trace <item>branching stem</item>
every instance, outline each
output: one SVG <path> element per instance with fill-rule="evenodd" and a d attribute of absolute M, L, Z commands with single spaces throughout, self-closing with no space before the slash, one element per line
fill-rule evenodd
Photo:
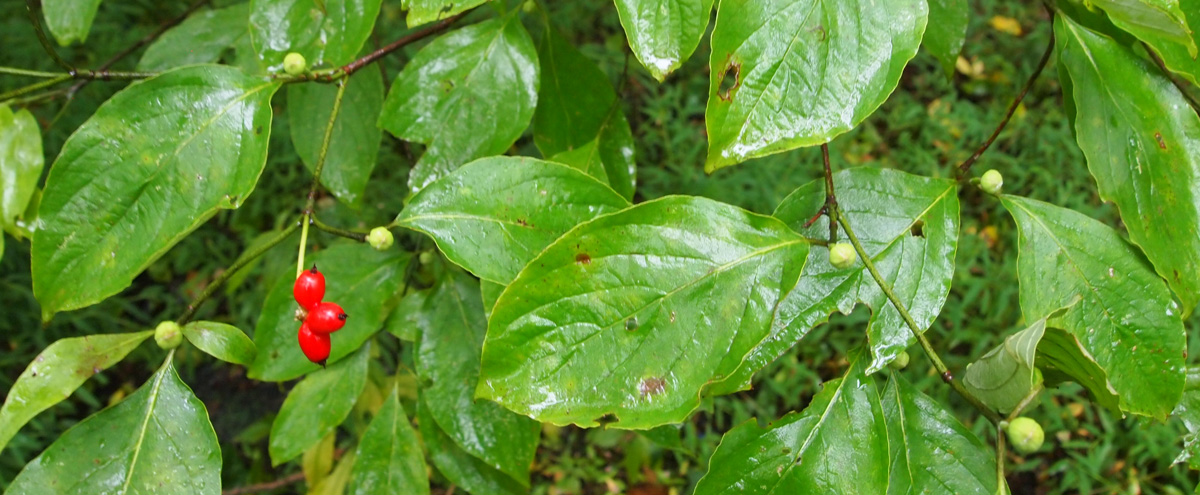
<path fill-rule="evenodd" d="M 291 222 L 285 229 L 262 245 L 244 253 L 241 257 L 210 282 L 198 296 L 190 303 L 185 311 L 177 320 L 178 324 L 183 325 L 189 322 L 201 305 L 214 295 L 218 289 L 224 285 L 234 274 L 288 238 L 300 226 L 300 222 Z"/>

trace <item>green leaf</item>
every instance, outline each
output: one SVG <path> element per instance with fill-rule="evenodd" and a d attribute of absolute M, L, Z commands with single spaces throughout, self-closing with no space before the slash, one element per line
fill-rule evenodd
<path fill-rule="evenodd" d="M 203 10 L 194 13 L 178 25 L 166 31 L 156 40 L 148 46 L 137 65 L 138 71 L 159 71 L 182 66 L 217 62 L 228 49 L 243 38 L 249 37 L 249 3 L 241 3 L 229 7 Z"/>
<path fill-rule="evenodd" d="M 357 457 L 356 452 L 350 452 L 339 461 L 336 468 L 327 476 L 310 488 L 308 495 L 343 495 L 348 484 L 351 480 L 351 473 L 357 463 Z"/>
<path fill-rule="evenodd" d="M 402 0 L 401 7 L 409 12 L 405 21 L 410 28 L 423 24 L 447 18 L 485 3 L 488 0 Z"/>
<path fill-rule="evenodd" d="M 1200 301 L 1200 227 L 1200 192 L 1193 186 L 1200 182 L 1200 157 L 1194 152 L 1200 142 L 1200 119 L 1174 85 L 1153 66 L 1119 44 L 1076 23 L 1064 16 L 1057 16 L 1055 25 L 1060 61 L 1070 74 L 1077 113 L 1075 124 L 1077 139 L 1099 188 L 1102 199 L 1116 203 L 1132 242 L 1141 247 L 1156 269 L 1182 301 L 1185 318 Z"/>
<path fill-rule="evenodd" d="M 775 305 L 794 284 L 808 252 L 808 242 L 778 220 L 703 198 L 675 196 L 651 201 L 580 225 L 549 246 L 521 272 L 495 304 L 484 348 L 481 381 L 475 394 L 543 422 L 596 426 L 607 415 L 616 415 L 618 428 L 642 429 L 681 421 L 700 405 L 700 393 L 708 383 L 731 372 L 769 332 Z"/>
<path fill-rule="evenodd" d="M 1109 380 L 1120 396 L 1120 410 L 1164 419 L 1180 399 L 1184 378 L 1185 335 L 1178 308 L 1166 286 L 1140 254 L 1112 229 L 1082 214 L 1035 200 L 1005 195 L 1001 200 L 1016 222 L 1019 230 L 1018 276 L 1022 312 L 1026 321 L 1033 321 L 1082 298 L 1055 323 L 1073 334 L 1106 372 Z"/>
<path fill-rule="evenodd" d="M 1090 4 L 1105 10 L 1113 24 L 1141 39 L 1159 46 L 1163 42 L 1179 44 L 1185 49 L 1190 57 L 1195 59 L 1197 52 L 1197 45 L 1193 37 L 1193 32 L 1188 26 L 1188 19 L 1181 7 L 1181 0 L 1089 0 Z"/>
<path fill-rule="evenodd" d="M 473 391 L 479 379 L 480 353 L 487 327 L 478 282 L 464 273 L 451 269 L 429 296 L 424 311 L 428 314 L 420 331 L 420 339 L 415 365 L 418 376 L 425 385 L 421 391 L 421 397 L 438 426 L 460 448 L 517 481 L 522 486 L 529 487 L 529 472 L 537 446 L 540 427 L 538 423 L 517 415 L 492 402 L 474 400 Z"/>
<path fill-rule="evenodd" d="M 47 28 L 54 37 L 60 46 L 67 46 L 75 42 L 82 42 L 86 40 L 101 0 L 42 0 L 42 8 Z"/>
<path fill-rule="evenodd" d="M 187 324 L 183 328 L 183 332 L 188 341 L 204 352 L 216 358 L 226 362 L 248 366 L 255 361 L 256 349 L 252 340 L 239 329 L 231 325 L 208 321 L 199 321 Z"/>
<path fill-rule="evenodd" d="M 313 1 L 291 0 L 251 0 L 249 17 L 251 41 L 263 65 L 274 71 L 281 71 L 283 58 L 290 52 L 296 52 L 304 56 L 310 67 L 320 67 L 341 66 L 354 60 L 372 32 L 380 10 L 381 0 L 329 0 Z"/>
<path fill-rule="evenodd" d="M 143 341 L 153 335 L 153 330 L 134 333 L 95 335 L 58 340 L 43 350 L 21 374 L 8 392 L 3 405 L 0 409 L 0 450 L 6 445 L 22 426 L 39 413 L 65 399 L 90 377 L 120 361 Z"/>
<path fill-rule="evenodd" d="M 873 378 L 864 373 L 866 359 L 854 359 L 843 377 L 825 383 L 803 412 L 791 413 L 761 429 L 755 420 L 747 421 L 725 434 L 709 462 L 709 470 L 697 484 L 695 495 L 738 493 L 794 493 L 883 494 L 889 491 L 889 447 L 888 432 L 880 397 Z"/>
<path fill-rule="evenodd" d="M 431 323 L 423 320 L 428 316 L 423 310 L 430 293 L 428 289 L 410 292 L 403 297 L 384 323 L 384 329 L 403 341 L 416 342 L 418 328 L 422 325 L 431 325 Z"/>
<path fill-rule="evenodd" d="M 204 405 L 180 379 L 169 358 L 148 382 L 120 403 L 85 419 L 66 432 L 24 468 L 8 488 L 6 495 L 81 494 L 116 493 L 134 495 L 219 495 L 221 491 L 221 450 Z"/>
<path fill-rule="evenodd" d="M 469 26 L 441 36 L 421 49 L 396 78 L 387 97 L 378 125 L 401 139 L 427 144 L 426 150 L 410 173 L 409 186 L 414 193 L 472 159 L 504 153 L 521 136 L 533 116 L 539 85 L 539 65 L 533 42 L 515 13 Z"/>
<path fill-rule="evenodd" d="M 923 0 L 728 0 L 720 3 L 713 35 L 710 62 L 710 84 L 706 118 L 709 147 L 705 168 L 708 172 L 749 159 L 805 146 L 823 144 L 852 129 L 880 106 L 895 88 L 906 63 L 915 55 L 926 25 L 927 6 Z"/>
<path fill-rule="evenodd" d="M 893 372 L 883 396 L 883 412 L 889 432 L 889 440 L 892 459 L 889 494 L 929 493 L 977 494 L 1001 493 L 997 475 L 994 457 L 986 444 L 961 423 L 940 403 L 923 394 L 898 373 Z"/>
<path fill-rule="evenodd" d="M 44 167 L 44 159 L 40 127 L 32 114 L 28 110 L 23 109 L 15 113 L 6 105 L 0 105 L 0 225 L 6 230 L 14 233 L 20 231 L 20 226 L 29 222 L 32 218 L 25 218 L 25 213 L 37 189 L 37 184 Z"/>
<path fill-rule="evenodd" d="M 704 34 L 708 25 L 714 0 L 616 0 L 617 10 L 633 53 L 642 64 L 660 82 L 689 58 L 696 48 Z"/>
<path fill-rule="evenodd" d="M 56 312 L 89 306 L 128 287 L 135 276 L 221 208 L 236 208 L 252 191 L 264 167 L 271 124 L 270 98 L 279 84 L 243 75 L 238 69 L 221 66 L 193 66 L 170 71 L 127 87 L 108 100 L 67 140 L 46 181 L 39 212 L 39 225 L 32 242 L 33 287 L 46 321 Z"/>
<path fill-rule="evenodd" d="M 524 157 L 490 157 L 469 163 L 418 192 L 395 220 L 395 224 L 430 234 L 447 258 L 483 279 L 503 284 L 509 284 L 520 270 L 550 243 L 575 226 L 602 214 L 618 211 L 629 206 L 629 202 L 595 179 L 581 172 L 562 165 Z"/>
<path fill-rule="evenodd" d="M 369 344 L 365 344 L 349 357 L 309 374 L 289 392 L 271 428 L 269 450 L 273 466 L 277 466 L 300 455 L 335 430 L 349 414 L 366 384 L 369 358 Z"/>
<path fill-rule="evenodd" d="M 1072 380 L 1087 388 L 1092 394 L 1092 400 L 1114 412 L 1119 412 L 1119 395 L 1108 380 L 1106 371 L 1099 365 L 1077 337 L 1066 330 L 1048 326 L 1037 348 L 1037 365 L 1044 373 L 1046 384 L 1052 386 L 1065 381 Z"/>
<path fill-rule="evenodd" d="M 489 321 L 494 306 L 500 295 L 506 288 L 506 286 L 493 282 L 481 280 L 481 293 L 485 316 Z"/>
<path fill-rule="evenodd" d="M 995 409 L 1002 413 L 1008 413 L 1014 409 L 1037 387 L 1041 385 L 1035 375 L 1038 346 L 1046 330 L 1046 318 L 1042 317 L 1027 328 L 1005 338 L 1003 342 L 974 362 L 968 365 L 963 376 L 963 386 L 990 408 Z"/>
<path fill-rule="evenodd" d="M 423 450 L 414 430 L 399 400 L 398 393 L 394 389 L 365 431 L 356 450 L 356 460 L 351 476 L 351 486 L 347 493 L 354 495 L 428 495 L 430 490 Z"/>
<path fill-rule="evenodd" d="M 604 73 L 565 39 L 552 27 L 547 30 L 539 46 L 538 57 L 542 67 L 538 104 L 534 114 L 534 141 L 541 153 L 552 160 L 572 166 L 610 185 L 626 199 L 631 199 L 634 193 L 636 169 L 634 142 L 629 124 L 620 107 L 620 101 Z"/>
<path fill-rule="evenodd" d="M 926 31 L 921 45 L 938 60 L 948 78 L 953 76 L 957 59 L 963 46 L 968 26 L 968 0 L 929 0 L 928 6 L 929 12 L 929 19 Z"/>
<path fill-rule="evenodd" d="M 951 180 L 927 178 L 893 170 L 863 167 L 844 170 L 835 175 L 841 212 L 845 215 L 878 269 L 923 331 L 930 326 L 946 301 L 953 276 L 959 228 L 959 208 L 956 183 Z M 749 387 L 753 373 L 775 360 L 835 311 L 848 315 L 859 301 L 874 310 L 866 330 L 873 358 L 866 369 L 872 373 L 885 366 L 915 341 L 910 330 L 860 262 L 847 269 L 838 269 L 829 264 L 827 247 L 815 247 L 810 251 L 799 281 L 777 308 L 771 332 L 735 371 L 714 388 L 714 393 L 729 393 Z M 814 238 L 828 237 L 828 220 L 823 216 L 806 228 L 804 224 L 822 208 L 825 195 L 822 181 L 814 181 L 799 188 L 783 200 L 774 215 L 798 232 Z"/>
<path fill-rule="evenodd" d="M 355 351 L 380 329 L 403 288 L 404 275 L 412 254 L 399 249 L 378 251 L 363 243 L 346 243 L 333 244 L 311 257 L 311 263 L 316 264 L 324 274 L 327 282 L 325 300 L 338 302 L 349 316 L 345 326 L 332 337 L 333 346 L 328 362 L 333 363 Z M 267 381 L 287 381 L 319 369 L 319 365 L 309 362 L 298 347 L 297 334 L 300 323 L 295 320 L 296 305 L 292 292 L 295 279 L 290 271 L 275 283 L 265 301 L 254 334 L 254 339 L 258 352 L 246 375 L 250 378 Z"/>
<path fill-rule="evenodd" d="M 1183 394 L 1180 402 L 1172 412 L 1172 416 L 1179 418 L 1189 433 L 1183 439 L 1183 449 L 1175 460 L 1173 464 L 1188 462 L 1190 469 L 1200 469 L 1200 390 L 1186 390 Z"/>
<path fill-rule="evenodd" d="M 431 460 L 440 473 L 453 484 L 462 487 L 467 493 L 494 495 L 525 495 L 529 493 L 529 489 L 477 457 L 471 455 L 457 446 L 454 441 L 444 433 L 431 415 L 423 394 L 418 403 L 418 422 L 422 438 L 427 446 Z"/>
<path fill-rule="evenodd" d="M 1200 84 L 1200 61 L 1191 55 L 1189 47 L 1198 43 L 1197 39 L 1200 35 L 1197 30 L 1193 30 L 1190 36 L 1191 45 L 1174 42 L 1168 37 L 1145 31 L 1137 31 L 1138 38 L 1145 42 L 1160 58 L 1167 68 L 1185 78 L 1194 85 Z M 1192 23 L 1200 25 L 1200 3 L 1193 0 L 1180 1 L 1179 6 L 1186 17 Z"/>
<path fill-rule="evenodd" d="M 339 199 L 355 205 L 359 203 L 376 162 L 383 131 L 374 125 L 383 103 L 384 89 L 381 73 L 377 70 L 362 70 L 349 78 L 338 117 L 335 123 L 320 182 Z M 312 84 L 293 84 L 288 87 L 288 107 L 292 142 L 298 154 L 310 172 L 314 172 L 338 88 L 334 85 Z"/>

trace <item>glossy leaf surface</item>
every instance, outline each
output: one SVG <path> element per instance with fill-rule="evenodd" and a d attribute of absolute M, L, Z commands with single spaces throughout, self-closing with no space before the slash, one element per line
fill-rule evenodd
<path fill-rule="evenodd" d="M 6 105 L 0 105 L 0 226 L 10 232 L 15 232 L 21 220 L 32 220 L 23 217 L 35 193 L 44 165 L 41 130 L 34 116 L 25 108 L 15 113 Z"/>
<path fill-rule="evenodd" d="M 226 362 L 248 366 L 253 363 L 256 353 L 256 349 L 252 340 L 241 330 L 231 325 L 208 321 L 197 321 L 185 325 L 182 330 L 186 339 L 202 351 L 216 358 Z"/>
<path fill-rule="evenodd" d="M 630 203 L 605 185 L 581 172 L 559 164 L 523 157 L 494 157 L 481 159 L 466 165 L 417 193 L 396 219 L 396 224 L 424 232 L 432 236 L 447 258 L 483 279 L 503 284 L 509 284 L 520 270 L 549 244 L 580 223 L 627 207 Z"/>
<path fill-rule="evenodd" d="M 153 330 L 134 333 L 95 335 L 58 340 L 42 351 L 21 374 L 8 392 L 0 411 L 0 450 L 4 447 L 22 426 L 39 413 L 65 399 L 90 377 L 118 362 L 142 342 L 154 334 Z"/>
<path fill-rule="evenodd" d="M 1135 31 L 1139 39 L 1145 42 L 1160 58 L 1167 68 L 1194 84 L 1200 83 L 1200 61 L 1191 55 L 1190 45 L 1176 42 L 1168 36 L 1146 31 Z M 1193 0 L 1181 0 L 1178 5 L 1191 25 L 1200 26 L 1200 3 Z M 1200 31 L 1193 28 L 1190 37 L 1192 44 L 1196 44 Z"/>
<path fill-rule="evenodd" d="M 409 186 L 415 192 L 473 159 L 503 153 L 520 137 L 532 118 L 537 101 L 539 73 L 537 54 L 531 38 L 515 13 L 462 28 L 441 36 L 421 49 L 394 81 L 379 119 L 379 126 L 401 139 L 427 144 L 426 150 L 410 173 Z"/>
<path fill-rule="evenodd" d="M 402 340 L 410 342 L 416 341 L 416 335 L 419 328 L 423 325 L 431 325 L 426 320 L 428 314 L 422 310 L 431 291 L 427 289 L 416 291 L 411 291 L 403 297 L 384 323 L 385 330 Z"/>
<path fill-rule="evenodd" d="M 711 44 L 709 93 L 706 119 L 709 147 L 705 168 L 710 171 L 757 157 L 801 147 L 825 143 L 856 126 L 882 104 L 895 88 L 906 63 L 915 55 L 925 29 L 928 6 L 921 0 L 729 0 L 720 2 Z"/>
<path fill-rule="evenodd" d="M 1192 31 L 1188 25 L 1188 21 L 1196 22 L 1200 20 L 1187 17 L 1182 6 L 1187 1 L 1175 0 L 1091 0 L 1090 4 L 1100 8 L 1106 13 L 1113 24 L 1145 41 L 1161 40 L 1182 45 L 1194 60 L 1197 54 L 1197 46 L 1192 36 Z"/>
<path fill-rule="evenodd" d="M 46 320 L 56 312 L 89 306 L 128 287 L 133 278 L 192 230 L 223 208 L 236 208 L 253 189 L 264 166 L 271 123 L 270 99 L 279 84 L 243 75 L 238 69 L 221 66 L 194 66 L 171 71 L 131 85 L 108 100 L 67 140 L 47 179 L 39 211 L 40 227 L 34 235 L 32 249 L 33 288 Z"/>
<path fill-rule="evenodd" d="M 928 0 L 929 18 L 928 25 L 922 41 L 922 46 L 937 59 L 948 77 L 952 77 L 955 70 L 955 65 L 964 43 L 969 21 L 967 0 Z"/>
<path fill-rule="evenodd" d="M 794 284 L 808 250 L 808 242 L 774 219 L 700 197 L 666 197 L 595 219 L 568 232 L 534 259 L 501 295 L 493 311 L 483 354 L 483 366 L 476 394 L 544 422 L 593 426 L 606 415 L 616 415 L 616 427 L 642 429 L 682 420 L 699 405 L 701 392 L 708 383 L 734 370 L 769 330 L 775 305 Z"/>
<path fill-rule="evenodd" d="M 380 10 L 381 0 L 323 0 L 318 2 L 301 0 L 250 0 L 250 38 L 262 65 L 273 71 L 281 70 L 284 57 L 288 52 L 295 52 L 304 56 L 309 66 L 314 68 L 344 65 L 354 60 L 370 35 Z"/>
<path fill-rule="evenodd" d="M 338 118 L 335 123 L 321 178 L 322 184 L 340 200 L 354 205 L 359 202 L 376 163 L 383 131 L 375 126 L 384 98 L 384 89 L 381 72 L 377 70 L 360 70 L 348 80 Z M 293 84 L 288 87 L 288 108 L 292 142 L 298 154 L 310 172 L 314 172 L 338 88 L 334 85 L 314 84 Z"/>
<path fill-rule="evenodd" d="M 738 493 L 757 494 L 790 493 L 889 494 L 889 437 L 879 392 L 872 377 L 865 374 L 865 358 L 855 359 L 844 376 L 825 383 L 803 412 L 791 413 L 761 429 L 753 419 L 725 434 L 709 462 L 709 470 L 696 486 L 695 495 Z"/>
<path fill-rule="evenodd" d="M 86 40 L 95 16 L 102 0 L 42 0 L 42 9 L 47 30 L 51 33 L 60 46 L 66 46 L 76 42 L 82 42 Z"/>
<path fill-rule="evenodd" d="M 486 0 L 402 0 L 401 5 L 408 13 L 406 20 L 408 26 L 413 27 L 430 22 L 447 18 L 485 3 Z"/>
<path fill-rule="evenodd" d="M 347 492 L 353 495 L 428 495 L 430 491 L 423 449 L 399 399 L 397 392 L 393 391 L 384 402 L 383 406 L 372 420 L 364 433 L 357 449 L 357 458 L 351 476 L 351 487 Z"/>
<path fill-rule="evenodd" d="M 1046 331 L 1046 317 L 1036 321 L 1027 328 L 1006 337 L 1003 342 L 967 366 L 962 378 L 964 387 L 989 407 L 1005 414 L 1017 407 L 1039 384 L 1035 375 L 1038 345 Z"/>
<path fill-rule="evenodd" d="M 6 495 L 43 495 L 47 494 L 78 495 L 108 494 L 151 495 L 219 495 L 221 491 L 221 451 L 204 405 L 181 380 L 169 360 L 139 389 L 116 405 L 87 418 L 66 432 L 24 468 L 8 488 Z"/>
<path fill-rule="evenodd" d="M 458 447 L 525 486 L 529 485 L 530 470 L 541 429 L 538 423 L 507 410 L 492 402 L 473 400 L 475 385 L 479 379 L 480 353 L 487 327 L 478 282 L 467 274 L 452 269 L 437 285 L 425 305 L 427 326 L 421 327 L 418 353 L 415 362 L 417 374 L 424 386 L 421 391 L 421 397 L 438 426 Z"/>
<path fill-rule="evenodd" d="M 994 459 L 991 449 L 939 402 L 925 395 L 897 373 L 893 372 L 883 396 L 883 411 L 889 433 L 892 464 L 888 494 L 928 493 L 961 494 L 987 494 L 1008 493 L 1000 490 Z"/>
<path fill-rule="evenodd" d="M 349 316 L 344 327 L 332 338 L 333 346 L 328 362 L 333 363 L 355 351 L 380 328 L 403 288 L 405 271 L 412 255 L 400 249 L 378 251 L 365 244 L 355 243 L 337 243 L 308 258 L 325 274 L 327 283 L 325 300 L 338 302 Z M 292 295 L 294 280 L 290 271 L 277 281 L 267 296 L 254 333 L 254 341 L 258 350 L 254 363 L 249 367 L 248 376 L 254 379 L 268 381 L 286 381 L 319 369 L 318 365 L 309 362 L 300 350 L 297 341 L 297 333 L 301 322 L 295 321 L 295 311 L 299 308 Z"/>
<path fill-rule="evenodd" d="M 921 177 L 893 170 L 869 168 L 855 168 L 838 172 L 834 178 L 841 209 L 878 269 L 922 329 L 927 329 L 939 313 L 947 298 L 953 275 L 959 228 L 959 205 L 954 181 Z M 858 302 L 865 303 L 874 310 L 866 331 L 873 357 L 867 368 L 872 372 L 883 367 L 914 341 L 911 332 L 860 261 L 847 269 L 838 269 L 829 264 L 827 248 L 815 247 L 809 253 L 797 287 L 779 304 L 770 333 L 745 360 L 739 368 L 713 390 L 728 393 L 748 387 L 752 374 L 777 358 L 836 310 L 848 315 Z M 783 200 L 774 215 L 799 233 L 816 238 L 828 237 L 828 220 L 823 216 L 806 229 L 803 225 L 820 209 L 824 201 L 823 181 L 815 181 L 799 188 Z"/>
<path fill-rule="evenodd" d="M 309 374 L 290 391 L 273 423 L 270 434 L 269 451 L 273 465 L 279 465 L 300 455 L 306 450 L 319 442 L 336 428 L 349 414 L 366 384 L 369 358 L 369 345 L 364 345 L 353 354 L 342 360 Z"/>
<path fill-rule="evenodd" d="M 1051 387 L 1065 381 L 1074 381 L 1088 389 L 1094 402 L 1114 412 L 1119 412 L 1119 395 L 1108 380 L 1106 371 L 1099 365 L 1077 337 L 1066 330 L 1048 326 L 1038 346 L 1037 365 L 1044 373 L 1046 384 Z"/>
<path fill-rule="evenodd" d="M 690 57 L 705 33 L 713 6 L 713 0 L 616 0 L 617 10 L 631 49 L 639 61 L 660 82 Z"/>
<path fill-rule="evenodd" d="M 1178 308 L 1165 284 L 1136 250 L 1122 239 L 1116 231 L 1082 214 L 1035 200 L 1013 196 L 1003 196 L 1002 202 L 1015 220 L 1019 231 L 1018 275 L 1022 313 L 1027 321 L 1033 321 L 1080 299 L 1056 322 L 1079 339 L 1084 347 L 1108 374 L 1108 378 L 1120 397 L 1120 410 L 1164 419 L 1179 400 L 1183 388 L 1185 339 Z"/>
<path fill-rule="evenodd" d="M 568 42 L 557 29 L 551 28 L 543 37 L 538 49 L 538 57 L 541 64 L 541 79 L 537 107 L 534 114 L 534 141 L 543 156 L 578 169 L 609 185 L 627 199 L 632 199 L 634 191 L 636 167 L 633 136 L 616 94 L 603 71 Z"/>
<path fill-rule="evenodd" d="M 440 473 L 453 483 L 472 494 L 507 495 L 524 495 L 529 493 L 529 489 L 477 457 L 471 455 L 459 447 L 455 443 L 439 426 L 430 413 L 423 395 L 418 404 L 418 422 L 422 438 L 428 448 L 431 461 Z"/>
<path fill-rule="evenodd" d="M 1055 24 L 1060 60 L 1072 79 L 1076 112 L 1075 127 L 1078 142 L 1086 157 L 1089 168 L 1099 187 L 1101 198 L 1116 203 L 1131 240 L 1142 248 L 1157 270 L 1182 301 L 1184 315 L 1188 315 L 1200 300 L 1200 157 L 1192 151 L 1200 148 L 1200 118 L 1166 76 L 1123 46 L 1064 17 L 1058 17 Z"/>
<path fill-rule="evenodd" d="M 219 9 L 202 10 L 194 13 L 178 25 L 166 31 L 147 47 L 137 65 L 138 71 L 160 71 L 182 66 L 217 62 L 225 52 L 242 39 L 249 36 L 249 3 L 241 3 Z"/>

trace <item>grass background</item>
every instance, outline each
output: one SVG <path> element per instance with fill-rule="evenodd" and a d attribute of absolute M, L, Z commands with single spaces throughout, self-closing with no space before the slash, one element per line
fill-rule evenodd
<path fill-rule="evenodd" d="M 892 97 L 860 127 L 830 143 L 834 169 L 857 166 L 889 167 L 931 176 L 953 177 L 953 168 L 989 135 L 1049 41 L 1050 25 L 1041 3 L 973 1 L 964 58 L 978 68 L 947 79 L 934 59 L 923 51 L 911 62 Z M 753 390 L 715 399 L 681 428 L 679 447 L 664 446 L 662 431 L 647 435 L 611 430 L 546 427 L 535 464 L 534 494 L 690 493 L 724 431 L 752 418 L 764 422 L 803 408 L 821 382 L 845 370 L 844 352 L 861 342 L 869 313 L 863 308 L 851 315 L 837 315 L 756 376 Z M 43 328 L 30 286 L 28 241 L 7 240 L 0 269 L 0 393 L 5 393 L 32 358 L 55 339 L 89 334 L 137 331 L 178 316 L 190 299 L 249 244 L 300 209 L 309 179 L 290 142 L 285 101 L 277 96 L 269 162 L 255 193 L 237 211 L 223 212 L 176 246 L 121 294 L 95 306 L 60 315 Z M 681 69 L 660 85 L 630 55 L 612 2 L 550 2 L 552 21 L 621 88 L 624 107 L 636 138 L 640 201 L 670 194 L 701 195 L 767 214 L 793 189 L 820 176 L 819 152 L 815 148 L 795 150 L 705 174 L 704 107 L 708 89 L 707 40 Z M 1192 490 L 1197 475 L 1173 464 L 1185 430 L 1180 423 L 1117 418 L 1087 402 L 1079 387 L 1065 387 L 1050 392 L 1029 414 L 1044 423 L 1048 445 L 1035 456 L 1009 458 L 1013 493 L 1061 494 L 1072 493 L 1174 494 Z M 952 369 L 960 370 L 1010 332 L 1022 327 L 1015 280 L 1016 234 L 1011 220 L 995 200 L 971 190 L 962 194 L 962 228 L 954 284 L 946 306 L 929 335 Z M 1008 127 L 972 170 L 977 174 L 994 167 L 1005 175 L 1005 190 L 1073 208 L 1120 229 L 1115 208 L 1100 201 L 1064 114 L 1053 63 L 1041 77 Z M 206 404 L 222 442 L 225 488 L 279 479 L 299 469 L 294 462 L 272 469 L 266 454 L 266 433 L 288 386 L 247 381 L 240 368 L 218 364 L 185 347 L 178 358 L 181 374 Z M 0 453 L 0 490 L 26 464 L 68 427 L 139 386 L 163 357 L 159 348 L 147 343 L 118 365 L 87 382 L 72 397 L 38 416 Z M 185 4 L 163 6 L 155 0 L 104 1 L 86 44 L 59 51 L 80 67 L 94 67 L 184 10 Z M 386 135 L 363 209 L 352 210 L 324 197 L 319 203 L 323 220 L 340 226 L 365 227 L 388 223 L 404 201 L 396 195 L 418 150 Z M 199 315 L 252 331 L 268 287 L 290 268 L 296 247 L 291 241 L 277 248 Z M 124 83 L 99 81 L 86 86 L 69 102 L 59 98 L 30 107 L 42 124 L 48 164 L 69 135 Z M 2 1 L 0 11 L 0 65 L 54 71 L 24 16 L 24 2 Z M 966 404 L 950 395 L 915 348 L 907 375 L 928 393 L 947 402 L 982 435 L 991 437 Z M 386 2 L 375 33 L 385 43 L 406 32 L 398 2 Z M 403 369 L 410 347 L 383 336 L 384 368 Z M 383 61 L 389 83 L 417 46 Z M 514 146 L 513 154 L 538 156 L 528 134 Z M 3 75 L 0 92 L 30 81 Z M 304 493 L 303 482 L 266 493 Z M 139 52 L 114 68 L 132 68 Z M 333 240 L 316 232 L 317 244 Z M 409 247 L 429 244 L 406 238 Z M 448 487 L 437 477 L 437 494 Z"/>

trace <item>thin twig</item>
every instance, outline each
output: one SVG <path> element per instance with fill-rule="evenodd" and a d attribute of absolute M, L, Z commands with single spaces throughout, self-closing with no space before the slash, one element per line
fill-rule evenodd
<path fill-rule="evenodd" d="M 308 229 L 309 225 L 315 220 L 313 213 L 317 191 L 320 185 L 320 180 L 336 121 L 339 115 L 343 98 L 349 82 L 348 80 L 338 80 L 338 89 L 325 131 L 315 167 L 313 178 L 302 214 L 302 232 L 297 261 L 297 278 L 304 269 L 304 260 L 306 252 Z"/>
<path fill-rule="evenodd" d="M 1167 68 L 1164 61 L 1152 48 L 1149 44 L 1142 42 L 1145 49 L 1152 59 L 1163 73 L 1177 88 L 1192 107 L 1194 111 L 1200 111 L 1200 104 L 1189 91 L 1186 86 L 1177 79 L 1171 70 Z"/>
<path fill-rule="evenodd" d="M 891 286 L 881 275 L 850 226 L 845 216 L 839 213 L 837 217 L 842 229 L 853 245 L 859 257 L 877 284 L 895 308 L 911 331 L 942 378 L 947 383 L 961 396 L 970 403 L 994 424 L 998 424 L 1003 419 L 997 412 L 988 407 L 963 386 L 961 382 L 955 379 L 929 341 L 922 332 L 904 305 L 895 294 Z"/>
<path fill-rule="evenodd" d="M 46 34 L 41 22 L 42 6 L 40 0 L 27 0 L 26 4 L 28 16 L 42 47 L 54 61 L 58 65 L 69 73 L 74 73 L 76 70 L 59 55 Z"/>
<path fill-rule="evenodd" d="M 826 143 L 821 145 L 821 149 L 823 160 L 825 177 L 826 195 L 824 209 L 829 218 L 829 244 L 837 242 L 837 228 L 838 206 L 833 183 L 828 144 Z"/>
<path fill-rule="evenodd" d="M 230 278 L 237 272 L 278 244 L 287 239 L 299 226 L 299 222 L 292 222 L 289 226 L 264 244 L 251 251 L 247 251 L 237 260 L 205 287 L 203 291 L 190 303 L 185 311 L 176 322 L 181 325 L 188 323 L 200 306 L 210 298 Z"/>
<path fill-rule="evenodd" d="M 352 231 L 331 226 L 320 221 L 315 215 L 311 215 L 310 218 L 313 227 L 317 228 L 317 229 L 331 234 L 361 242 L 367 242 L 367 234 Z"/>
<path fill-rule="evenodd" d="M 1009 106 L 1003 119 L 984 143 L 967 159 L 960 164 L 957 168 L 960 179 L 965 178 L 969 169 L 978 159 L 993 143 L 1006 126 L 1020 104 L 1048 63 L 1054 51 L 1055 41 L 1053 31 L 1051 31 L 1049 43 L 1034 71 L 1027 80 L 1019 93 Z"/>
<path fill-rule="evenodd" d="M 20 76 L 47 78 L 52 78 L 59 77 L 65 73 L 59 72 L 50 72 L 24 69 L 9 67 L 0 67 L 0 74 L 8 74 Z"/>
<path fill-rule="evenodd" d="M 996 424 L 996 470 L 998 486 L 1003 487 L 1006 483 L 1005 470 L 1006 440 L 1004 430 L 999 424 Z"/>
<path fill-rule="evenodd" d="M 222 495 L 240 495 L 271 491 L 305 480 L 305 474 L 301 471 L 280 479 L 269 482 L 262 483 L 233 488 L 221 491 Z"/>

